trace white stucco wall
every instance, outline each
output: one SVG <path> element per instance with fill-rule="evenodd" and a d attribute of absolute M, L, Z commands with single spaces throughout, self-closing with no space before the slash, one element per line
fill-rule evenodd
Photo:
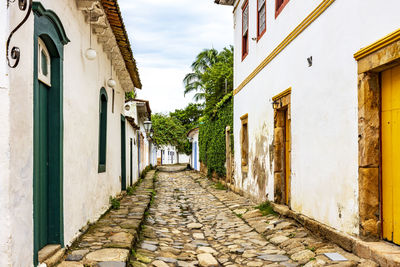
<path fill-rule="evenodd" d="M 117 81 L 115 92 L 114 114 L 112 111 L 112 90 L 106 87 L 106 82 L 110 75 L 110 62 L 94 36 L 92 43 L 99 56 L 93 61 L 87 61 L 84 56 L 84 52 L 89 46 L 89 28 L 81 11 L 77 10 L 75 1 L 42 0 L 43 7 L 53 10 L 59 17 L 71 42 L 64 47 L 64 178 L 64 245 L 69 245 L 79 233 L 79 229 L 89 222 L 95 221 L 108 207 L 109 196 L 120 192 L 121 159 L 120 144 L 120 116 L 124 102 L 124 93 L 114 72 L 113 76 Z M 21 60 L 18 67 L 10 71 L 10 90 L 0 88 L 0 121 L 2 125 L 0 132 L 0 213 L 0 227 L 8 223 L 7 233 L 0 229 L 0 266 L 9 257 L 13 266 L 32 266 L 33 252 L 33 192 L 32 187 L 33 177 L 33 31 L 33 13 L 28 20 L 15 35 L 12 42 L 21 48 Z M 105 87 L 108 95 L 107 150 L 107 164 L 105 173 L 98 173 L 99 103 L 100 87 Z M 15 4 L 9 9 L 11 29 L 21 21 L 23 16 Z M 1 87 L 8 83 L 3 80 L 4 65 L 3 53 L 1 53 L 0 62 Z M 0 41 L 4 43 L 4 24 L 0 22 Z M 0 8 L 0 20 L 4 20 L 4 2 Z M 10 112 L 9 120 L 10 134 L 7 133 L 7 108 Z M 1 191 L 8 186 L 9 200 L 7 204 L 6 194 Z M 4 210 L 4 205 L 9 205 L 10 218 Z M 9 135 L 10 154 L 7 156 L 7 139 Z M 5 239 L 11 248 L 7 254 Z M 11 158 L 8 167 L 7 157 Z M 13 180 L 3 179 L 8 176 Z M 7 99 L 9 93 L 9 104 Z"/>
<path fill-rule="evenodd" d="M 357 64 L 353 57 L 355 52 L 399 28 L 398 12 L 400 5 L 400 1 L 392 0 L 383 5 L 378 1 L 347 1 L 337 0 L 314 22 L 289 45 L 234 97 L 235 179 L 236 185 L 258 197 L 265 192 L 272 201 L 274 197 L 274 187 L 272 151 L 273 135 L 273 111 L 271 98 L 288 88 L 292 87 L 291 100 L 291 133 L 292 137 L 291 172 L 291 208 L 323 223 L 345 232 L 358 234 L 358 134 L 357 103 Z M 303 1 L 290 1 L 279 16 L 275 20 L 274 7 L 275 1 L 267 1 L 267 31 L 258 43 L 250 39 L 256 36 L 256 1 L 250 1 L 250 26 L 249 55 L 241 62 L 241 13 L 240 4 L 234 15 L 235 19 L 235 89 L 273 50 L 321 1 L 305 0 Z M 242 179 L 241 169 L 240 140 L 241 116 L 248 113 L 249 149 L 249 169 L 247 179 Z M 254 163 L 264 166 L 267 181 L 266 188 L 260 188 L 253 174 Z M 308 68 L 307 59 L 313 56 L 313 66 Z M 258 154 L 258 164 L 254 156 Z"/>
<path fill-rule="evenodd" d="M 200 171 L 200 167 L 199 150 L 199 140 L 198 142 L 199 133 L 197 130 L 192 136 L 193 140 L 192 141 L 192 148 L 191 163 L 191 167 L 196 169 L 198 171 Z M 194 142 L 195 143 L 197 144 L 197 148 L 195 152 L 194 146 Z M 197 161 L 196 168 L 195 167 L 194 160 L 197 159 Z M 195 155 L 196 152 L 196 157 Z"/>
<path fill-rule="evenodd" d="M 10 150 L 9 143 L 9 132 L 10 128 L 9 121 L 9 83 L 6 59 L 6 54 L 5 45 L 0 47 L 0 125 L 1 123 L 0 132 L 0 215 L 0 266 L 10 266 L 11 260 L 10 232 L 8 231 L 10 227 L 9 204 L 9 177 Z M 9 31 L 8 26 L 7 5 L 6 1 L 0 2 L 0 43 L 5 44 L 8 32 Z"/>

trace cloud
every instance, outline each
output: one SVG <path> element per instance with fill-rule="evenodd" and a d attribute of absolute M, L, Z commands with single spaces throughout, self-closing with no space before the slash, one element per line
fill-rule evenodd
<path fill-rule="evenodd" d="M 186 73 L 190 72 L 190 66 L 199 52 L 206 48 L 212 48 L 221 49 L 233 43 L 232 16 L 232 9 L 228 7 L 215 5 L 212 0 L 118 0 L 130 40 L 135 58 L 137 62 L 144 90 L 138 90 L 138 97 L 150 100 L 152 110 L 156 112 L 165 112 L 184 107 L 192 100 L 192 96 L 184 98 L 182 80 Z"/>

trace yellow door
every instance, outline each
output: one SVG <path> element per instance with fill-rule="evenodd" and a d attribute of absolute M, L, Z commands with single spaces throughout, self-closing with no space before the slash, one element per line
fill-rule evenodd
<path fill-rule="evenodd" d="M 387 70 L 382 73 L 382 112 L 381 110 L 382 130 L 382 204 L 383 226 L 383 238 L 400 245 L 400 66 Z"/>
<path fill-rule="evenodd" d="M 288 109 L 285 113 L 285 201 L 286 205 L 289 205 L 290 189 L 290 175 L 291 171 L 290 166 L 291 143 L 290 126 L 289 111 L 288 113 Z"/>

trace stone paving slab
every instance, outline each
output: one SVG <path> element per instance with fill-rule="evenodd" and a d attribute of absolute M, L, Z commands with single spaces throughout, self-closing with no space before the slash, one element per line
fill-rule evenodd
<path fill-rule="evenodd" d="M 133 195 L 126 195 L 120 201 L 120 208 L 117 210 L 110 210 L 93 225 L 89 227 L 88 231 L 81 236 L 72 246 L 68 251 L 63 262 L 58 265 L 60 267 L 116 267 L 124 267 L 129 258 L 131 250 L 138 238 L 138 234 L 141 224 L 145 217 L 145 214 L 150 204 L 152 198 L 154 185 L 153 183 L 154 171 L 150 171 L 143 180 L 137 186 Z"/>
<path fill-rule="evenodd" d="M 291 219 L 282 218 L 274 214 L 264 215 L 254 208 L 256 204 L 247 199 L 229 191 L 215 189 L 211 181 L 202 177 L 199 173 L 186 171 L 178 173 L 160 172 L 156 184 L 157 193 L 142 232 L 142 240 L 131 259 L 131 266 L 225 266 L 229 267 L 240 266 L 289 266 L 328 266 L 345 267 L 349 266 L 372 267 L 379 266 L 374 262 L 365 260 L 345 251 L 339 247 L 315 236 Z M 346 262 L 332 261 L 323 254 L 328 252 L 339 253 L 346 258 Z"/>

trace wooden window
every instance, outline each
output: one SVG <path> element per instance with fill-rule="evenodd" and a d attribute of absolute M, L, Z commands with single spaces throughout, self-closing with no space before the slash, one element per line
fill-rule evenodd
<path fill-rule="evenodd" d="M 249 35 L 249 11 L 248 0 L 247 0 L 243 6 L 242 9 L 242 60 L 246 57 L 248 53 Z"/>
<path fill-rule="evenodd" d="M 258 0 L 257 11 L 258 16 L 257 19 L 257 40 L 259 40 L 266 31 L 266 0 Z"/>
<path fill-rule="evenodd" d="M 242 126 L 241 131 L 241 160 L 242 170 L 243 172 L 247 172 L 248 170 L 248 151 L 249 147 L 248 134 L 248 115 L 246 114 L 241 117 Z"/>
<path fill-rule="evenodd" d="M 288 0 L 275 0 L 276 2 L 275 15 L 275 19 L 278 16 L 287 4 L 290 1 Z"/>
<path fill-rule="evenodd" d="M 101 88 L 100 93 L 100 97 L 99 118 L 99 160 L 98 171 L 99 173 L 107 171 L 106 170 L 106 150 L 107 144 L 106 146 L 107 136 L 107 106 L 108 98 L 106 90 L 103 88 Z"/>

